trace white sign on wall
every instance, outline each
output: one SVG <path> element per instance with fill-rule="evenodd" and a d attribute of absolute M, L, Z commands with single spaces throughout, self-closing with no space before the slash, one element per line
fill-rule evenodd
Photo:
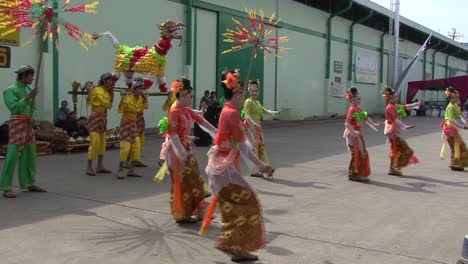
<path fill-rule="evenodd" d="M 335 77 L 331 84 L 330 88 L 329 95 L 335 97 L 344 97 L 346 92 L 346 82 L 342 82 L 342 78 L 340 77 Z"/>
<path fill-rule="evenodd" d="M 355 63 L 355 72 L 356 82 L 361 83 L 369 83 L 373 84 L 378 83 L 378 56 L 362 55 L 356 54 Z"/>

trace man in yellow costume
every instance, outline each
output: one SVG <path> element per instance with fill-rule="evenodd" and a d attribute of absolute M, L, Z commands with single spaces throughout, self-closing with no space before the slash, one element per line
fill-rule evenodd
<path fill-rule="evenodd" d="M 91 114 L 88 121 L 88 128 L 90 135 L 90 145 L 88 151 L 88 164 L 86 172 L 88 176 L 94 176 L 98 173 L 111 173 L 111 171 L 105 168 L 103 164 L 103 159 L 106 148 L 107 113 L 108 109 L 112 108 L 114 93 L 113 89 L 114 83 L 112 74 L 108 73 L 101 75 L 98 86 L 93 88 L 88 92 L 87 103 L 91 108 Z M 93 160 L 98 156 L 97 167 L 95 171 L 93 168 Z"/>
<path fill-rule="evenodd" d="M 139 141 L 140 147 L 140 153 L 143 148 L 144 144 L 144 134 L 146 126 L 145 125 L 144 112 L 148 107 L 148 99 L 147 95 L 145 95 L 143 91 L 151 87 L 146 83 L 145 83 L 144 79 L 140 77 L 135 77 L 133 84 L 137 83 L 143 85 L 142 90 L 142 94 L 138 95 L 142 100 L 143 104 L 137 115 L 136 125 L 137 127 Z M 135 159 L 132 151 L 128 157 L 127 156 L 126 164 L 124 164 L 124 168 L 130 168 L 132 161 L 135 167 L 147 167 L 147 164 L 142 163 L 140 159 Z"/>
<path fill-rule="evenodd" d="M 144 84 L 142 80 L 138 80 L 133 82 L 131 93 L 127 94 L 125 93 L 121 93 L 121 101 L 118 108 L 119 113 L 122 113 L 120 128 L 120 152 L 119 169 L 117 175 L 117 179 L 124 179 L 123 170 L 124 164 L 129 156 L 131 155 L 131 160 L 127 176 L 130 177 L 141 177 L 141 175 L 136 174 L 134 170 L 136 164 L 140 161 L 141 143 L 141 139 L 138 128 L 138 115 L 144 110 L 145 100 L 143 96 L 143 88 Z"/>

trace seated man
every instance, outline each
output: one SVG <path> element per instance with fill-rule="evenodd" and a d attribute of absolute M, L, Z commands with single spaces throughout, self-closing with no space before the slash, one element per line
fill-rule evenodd
<path fill-rule="evenodd" d="M 75 117 L 77 117 L 76 112 L 71 112 L 69 117 L 70 118 L 63 122 L 63 124 L 62 128 L 67 132 L 70 137 L 72 137 L 76 138 L 81 137 L 85 138 L 89 136 L 89 132 L 86 127 L 87 122 L 87 118 L 82 116 L 78 119 Z"/>
<path fill-rule="evenodd" d="M 61 106 L 57 112 L 57 119 L 55 125 L 57 127 L 62 127 L 63 122 L 69 119 L 71 112 L 71 111 L 68 107 L 68 103 L 65 99 L 61 102 Z"/>

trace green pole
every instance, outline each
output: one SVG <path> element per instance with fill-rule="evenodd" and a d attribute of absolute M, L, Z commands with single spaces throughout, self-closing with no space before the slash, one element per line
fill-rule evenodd
<path fill-rule="evenodd" d="M 445 72 L 445 78 L 448 78 L 449 72 L 448 68 L 449 58 L 451 56 L 455 56 L 461 52 L 461 49 L 458 49 L 456 52 L 451 55 L 447 53 L 446 59 Z"/>
<path fill-rule="evenodd" d="M 434 51 L 432 55 L 432 79 L 434 79 L 435 73 L 435 55 L 438 51 L 437 49 L 441 44 L 441 43 L 440 39 L 434 47 L 431 47 L 435 50 Z"/>
<path fill-rule="evenodd" d="M 433 63 L 432 67 L 433 65 L 432 79 L 434 79 L 435 73 L 435 64 L 436 66 L 435 59 L 435 55 L 438 51 L 439 52 L 443 51 L 449 47 L 449 44 L 448 43 L 445 45 L 446 46 L 438 50 L 433 53 Z"/>
<path fill-rule="evenodd" d="M 450 54 L 449 56 L 448 52 L 446 57 L 445 64 L 445 78 L 449 77 L 448 76 L 448 63 Z"/>
<path fill-rule="evenodd" d="M 328 113 L 328 91 L 327 93 L 331 71 L 331 39 L 332 31 L 331 26 L 332 26 L 331 22 L 334 17 L 337 16 L 341 15 L 350 10 L 353 4 L 353 0 L 349 0 L 348 2 L 348 6 L 341 10 L 335 13 L 330 15 L 327 20 L 327 29 L 326 42 L 327 40 L 326 49 L 326 70 L 324 91 L 323 102 L 323 115 L 327 115 Z"/>
<path fill-rule="evenodd" d="M 189 71 L 188 67 L 186 67 L 192 65 L 192 34 L 193 30 L 192 23 L 192 16 L 193 4 L 192 0 L 186 0 L 185 4 L 186 6 L 185 27 L 186 25 L 185 47 L 185 64 L 187 71 Z M 193 72 L 192 85 L 194 90 L 193 91 L 194 97 L 193 95 L 192 107 L 195 107 L 196 97 L 196 71 L 194 67 Z"/>
<path fill-rule="evenodd" d="M 192 63 L 192 14 L 193 4 L 192 0 L 186 0 L 186 38 L 185 36 L 186 42 L 186 49 L 185 64 L 187 65 L 191 65 Z"/>
<path fill-rule="evenodd" d="M 383 83 L 383 73 L 384 55 L 384 37 L 386 33 L 387 32 L 383 31 L 380 37 L 380 70 L 379 75 L 381 83 Z"/>
<path fill-rule="evenodd" d="M 426 80 L 426 68 L 427 64 L 426 66 L 427 60 L 427 49 L 425 49 L 423 55 L 424 53 L 423 58 L 423 75 L 422 80 Z"/>
<path fill-rule="evenodd" d="M 326 70 L 326 79 L 329 79 L 330 77 L 331 54 L 331 32 L 332 34 L 331 26 L 331 22 L 334 17 L 337 16 L 344 14 L 346 12 L 351 9 L 353 2 L 353 0 L 349 0 L 348 5 L 347 7 L 341 10 L 334 14 L 332 14 L 328 17 L 327 22 L 327 43 Z"/>
<path fill-rule="evenodd" d="M 59 64 L 58 49 L 57 45 L 59 40 L 57 35 L 57 39 L 54 41 L 53 39 L 53 94 L 53 122 L 55 122 L 57 116 L 57 112 L 59 103 Z M 53 8 L 57 10 L 58 8 L 58 0 L 53 0 Z M 56 19 L 58 18 L 58 13 L 55 13 Z M 57 34 L 57 29 L 56 27 L 54 33 Z"/>
<path fill-rule="evenodd" d="M 197 27 L 197 9 L 195 9 L 194 16 L 194 40 L 193 67 L 193 84 L 194 82 L 193 88 L 194 90 L 193 95 L 194 93 L 193 100 L 193 108 L 196 108 L 197 98 L 196 96 L 197 92 L 197 44 L 198 40 L 197 35 L 198 32 Z"/>
<path fill-rule="evenodd" d="M 275 57 L 275 75 L 274 94 L 274 109 L 276 112 L 277 108 L 277 102 L 278 84 L 278 59 L 276 55 Z M 279 18 L 279 0 L 277 0 L 276 3 L 276 13 Z M 275 38 L 278 38 L 278 27 L 276 27 L 275 30 Z M 278 52 L 279 51 L 275 50 L 275 53 L 278 54 Z M 276 42 L 276 45 L 278 45 L 278 42 Z"/>
<path fill-rule="evenodd" d="M 359 23 L 362 23 L 366 21 L 371 18 L 373 14 L 373 10 L 371 10 L 367 16 L 362 18 L 358 20 L 353 22 L 350 27 L 349 31 L 350 35 L 349 44 L 349 53 L 348 72 L 348 80 L 351 84 L 352 78 L 353 58 L 354 36 L 354 26 Z"/>

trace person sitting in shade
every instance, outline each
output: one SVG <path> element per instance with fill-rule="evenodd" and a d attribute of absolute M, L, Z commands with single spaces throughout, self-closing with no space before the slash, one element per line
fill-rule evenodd
<path fill-rule="evenodd" d="M 86 129 L 87 122 L 87 118 L 83 116 L 77 119 L 77 115 L 76 112 L 71 112 L 68 120 L 64 121 L 62 128 L 64 130 L 65 130 L 70 137 L 78 138 L 79 137 L 85 138 L 89 136 L 89 132 L 87 128 Z"/>
<path fill-rule="evenodd" d="M 70 114 L 73 112 L 68 108 L 68 102 L 65 100 L 64 99 L 61 103 L 61 107 L 58 109 L 57 114 L 56 120 L 55 122 L 55 126 L 58 127 L 62 128 L 64 123 L 70 118 Z"/>

